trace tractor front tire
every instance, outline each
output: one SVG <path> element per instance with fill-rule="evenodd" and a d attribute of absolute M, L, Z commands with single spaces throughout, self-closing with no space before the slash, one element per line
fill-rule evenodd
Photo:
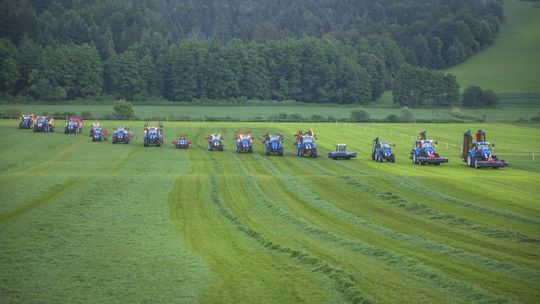
<path fill-rule="evenodd" d="M 418 164 L 418 162 L 416 154 L 413 154 L 412 160 L 413 164 Z"/>

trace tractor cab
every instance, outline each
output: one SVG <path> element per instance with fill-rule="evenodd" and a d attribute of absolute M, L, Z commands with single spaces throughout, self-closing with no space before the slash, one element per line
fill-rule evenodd
<path fill-rule="evenodd" d="M 302 137 L 302 143 L 304 144 L 313 143 L 314 141 L 314 140 L 313 136 L 305 135 L 303 136 Z"/>
<path fill-rule="evenodd" d="M 337 144 L 336 147 L 336 152 L 346 152 L 346 144 Z"/>
<path fill-rule="evenodd" d="M 272 134 L 271 136 L 270 134 L 269 141 L 272 142 L 282 142 L 282 136 L 276 134 Z"/>

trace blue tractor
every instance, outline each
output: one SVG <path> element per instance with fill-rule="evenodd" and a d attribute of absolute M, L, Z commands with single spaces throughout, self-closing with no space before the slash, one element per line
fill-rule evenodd
<path fill-rule="evenodd" d="M 468 167 L 473 167 L 479 169 L 485 167 L 495 169 L 507 167 L 508 163 L 504 160 L 500 160 L 496 155 L 492 154 L 492 150 L 490 150 L 490 145 L 493 149 L 496 146 L 486 141 L 485 133 L 483 130 L 479 130 L 476 134 L 476 141 L 473 142 L 471 131 L 467 130 L 464 134 L 463 145 L 461 157 L 466 163 Z"/>
<path fill-rule="evenodd" d="M 95 142 L 101 142 L 107 140 L 107 135 L 108 135 L 107 131 L 99 127 L 95 127 L 97 128 L 93 128 L 92 141 Z"/>
<path fill-rule="evenodd" d="M 25 115 L 21 116 L 19 124 L 19 129 L 31 129 L 32 127 L 32 119 L 30 115 Z"/>
<path fill-rule="evenodd" d="M 159 126 L 161 127 L 151 127 L 145 126 L 143 138 L 144 140 L 144 146 L 154 145 L 158 147 L 159 147 L 163 144 L 164 140 L 162 125 Z"/>
<path fill-rule="evenodd" d="M 311 135 L 302 135 L 297 137 L 297 141 L 296 145 L 297 151 L 297 157 L 301 157 L 305 155 L 309 155 L 313 158 L 317 158 L 317 150 L 315 142 L 315 137 Z"/>
<path fill-rule="evenodd" d="M 376 137 L 373 141 L 372 147 L 372 151 L 371 156 L 372 156 L 372 160 L 380 162 L 386 161 L 389 162 L 395 162 L 395 156 L 392 150 L 392 147 L 396 147 L 394 146 L 396 145 L 389 142 L 386 142 L 380 141 L 379 137 Z"/>
<path fill-rule="evenodd" d="M 435 150 L 434 146 L 436 146 L 436 142 L 428 139 L 420 139 L 416 141 L 415 145 L 411 151 L 411 157 L 413 164 L 421 164 L 419 165 L 432 164 L 437 166 L 443 163 L 447 163 L 449 158 L 444 158 L 439 155 Z"/>
<path fill-rule="evenodd" d="M 113 144 L 122 143 L 129 144 L 132 134 L 127 127 L 122 126 L 118 126 L 113 133 L 112 138 L 112 142 Z"/>
<path fill-rule="evenodd" d="M 49 123 L 49 121 L 48 117 L 44 116 L 38 116 L 33 124 L 33 132 L 53 132 L 54 128 L 53 130 L 52 124 Z"/>
<path fill-rule="evenodd" d="M 279 134 L 270 134 L 272 135 L 267 134 L 264 139 L 263 143 L 265 147 L 265 152 L 267 156 L 272 154 L 282 156 L 284 155 L 283 138 L 283 136 Z"/>
<path fill-rule="evenodd" d="M 252 134 L 240 133 L 235 136 L 236 146 L 236 152 L 239 153 L 245 152 L 252 153 L 253 151 L 253 139 L 251 135 Z"/>
<path fill-rule="evenodd" d="M 92 123 L 92 128 L 91 126 L 89 134 L 91 138 L 93 136 L 95 131 L 97 128 L 101 128 L 100 123 L 96 122 Z"/>
<path fill-rule="evenodd" d="M 221 135 L 219 134 L 211 134 L 208 138 L 208 150 L 211 151 L 223 151 L 224 149 L 223 143 L 223 139 Z"/>

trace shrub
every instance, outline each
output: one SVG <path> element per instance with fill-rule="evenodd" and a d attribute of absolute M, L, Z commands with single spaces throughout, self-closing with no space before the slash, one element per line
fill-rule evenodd
<path fill-rule="evenodd" d="M 400 116 L 400 120 L 403 122 L 414 123 L 416 120 L 412 111 L 406 106 L 405 106 L 401 108 Z"/>
<path fill-rule="evenodd" d="M 118 100 L 114 103 L 113 110 L 113 116 L 114 116 L 120 119 L 129 119 L 134 118 L 134 114 L 133 105 L 132 103 L 124 99 L 120 99 L 122 100 Z"/>
<path fill-rule="evenodd" d="M 395 114 L 392 114 L 388 115 L 385 119 L 386 122 L 395 123 L 400 122 L 400 117 Z"/>
<path fill-rule="evenodd" d="M 499 99 L 495 92 L 489 89 L 484 91 L 481 87 L 473 85 L 469 85 L 464 91 L 462 95 L 462 105 L 466 107 L 481 107 L 485 106 L 490 107 L 496 107 L 499 103 Z"/>
<path fill-rule="evenodd" d="M 531 121 L 535 123 L 540 123 L 540 111 L 537 115 L 531 118 Z"/>
<path fill-rule="evenodd" d="M 365 122 L 369 121 L 370 117 L 368 112 L 360 108 L 358 109 L 352 110 L 350 115 L 351 119 L 351 121 L 356 122 Z"/>

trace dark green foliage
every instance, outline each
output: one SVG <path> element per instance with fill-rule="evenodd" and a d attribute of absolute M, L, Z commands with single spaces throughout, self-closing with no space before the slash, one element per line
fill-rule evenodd
<path fill-rule="evenodd" d="M 401 120 L 399 116 L 395 114 L 391 114 L 387 116 L 384 120 L 387 122 L 392 123 L 396 123 L 401 122 Z"/>
<path fill-rule="evenodd" d="M 370 118 L 368 112 L 360 108 L 361 109 L 352 110 L 351 113 L 351 121 L 356 122 L 368 122 Z"/>
<path fill-rule="evenodd" d="M 402 67 L 397 76 L 393 91 L 393 96 L 394 102 L 404 106 L 440 105 L 451 105 L 457 103 L 459 99 L 459 87 L 456 78 L 451 75 L 436 71 L 412 66 L 407 64 Z"/>
<path fill-rule="evenodd" d="M 118 119 L 129 119 L 134 118 L 134 114 L 133 105 L 132 103 L 124 99 L 120 99 L 122 100 L 118 100 L 114 103 L 113 110 L 113 116 L 117 118 Z"/>
<path fill-rule="evenodd" d="M 484 91 L 481 87 L 472 85 L 467 87 L 464 91 L 462 95 L 462 105 L 466 107 L 496 107 L 499 103 L 499 99 L 496 93 L 492 90 L 488 89 Z"/>
<path fill-rule="evenodd" d="M 531 118 L 531 121 L 535 123 L 540 123 L 540 111 L 537 115 Z"/>
<path fill-rule="evenodd" d="M 462 61 L 491 43 L 503 18 L 501 0 L 442 1 L 398 0 L 360 0 L 356 1 L 306 0 L 295 1 L 293 5 L 274 1 L 250 0 L 233 0 L 213 2 L 151 0 L 142 2 L 130 0 L 41 2 L 25 0 L 5 0 L 0 5 L 0 15 L 3 21 L 0 30 L 0 92 L 5 96 L 24 96 L 42 100 L 70 100 L 103 94 L 134 100 L 151 98 L 181 101 L 247 98 L 254 99 L 294 100 L 313 103 L 366 103 L 379 98 L 386 89 L 392 89 L 404 63 L 431 68 L 442 68 Z M 416 99 L 403 104 L 453 104 L 458 96 L 455 80 L 437 78 L 430 86 L 436 86 Z"/>

